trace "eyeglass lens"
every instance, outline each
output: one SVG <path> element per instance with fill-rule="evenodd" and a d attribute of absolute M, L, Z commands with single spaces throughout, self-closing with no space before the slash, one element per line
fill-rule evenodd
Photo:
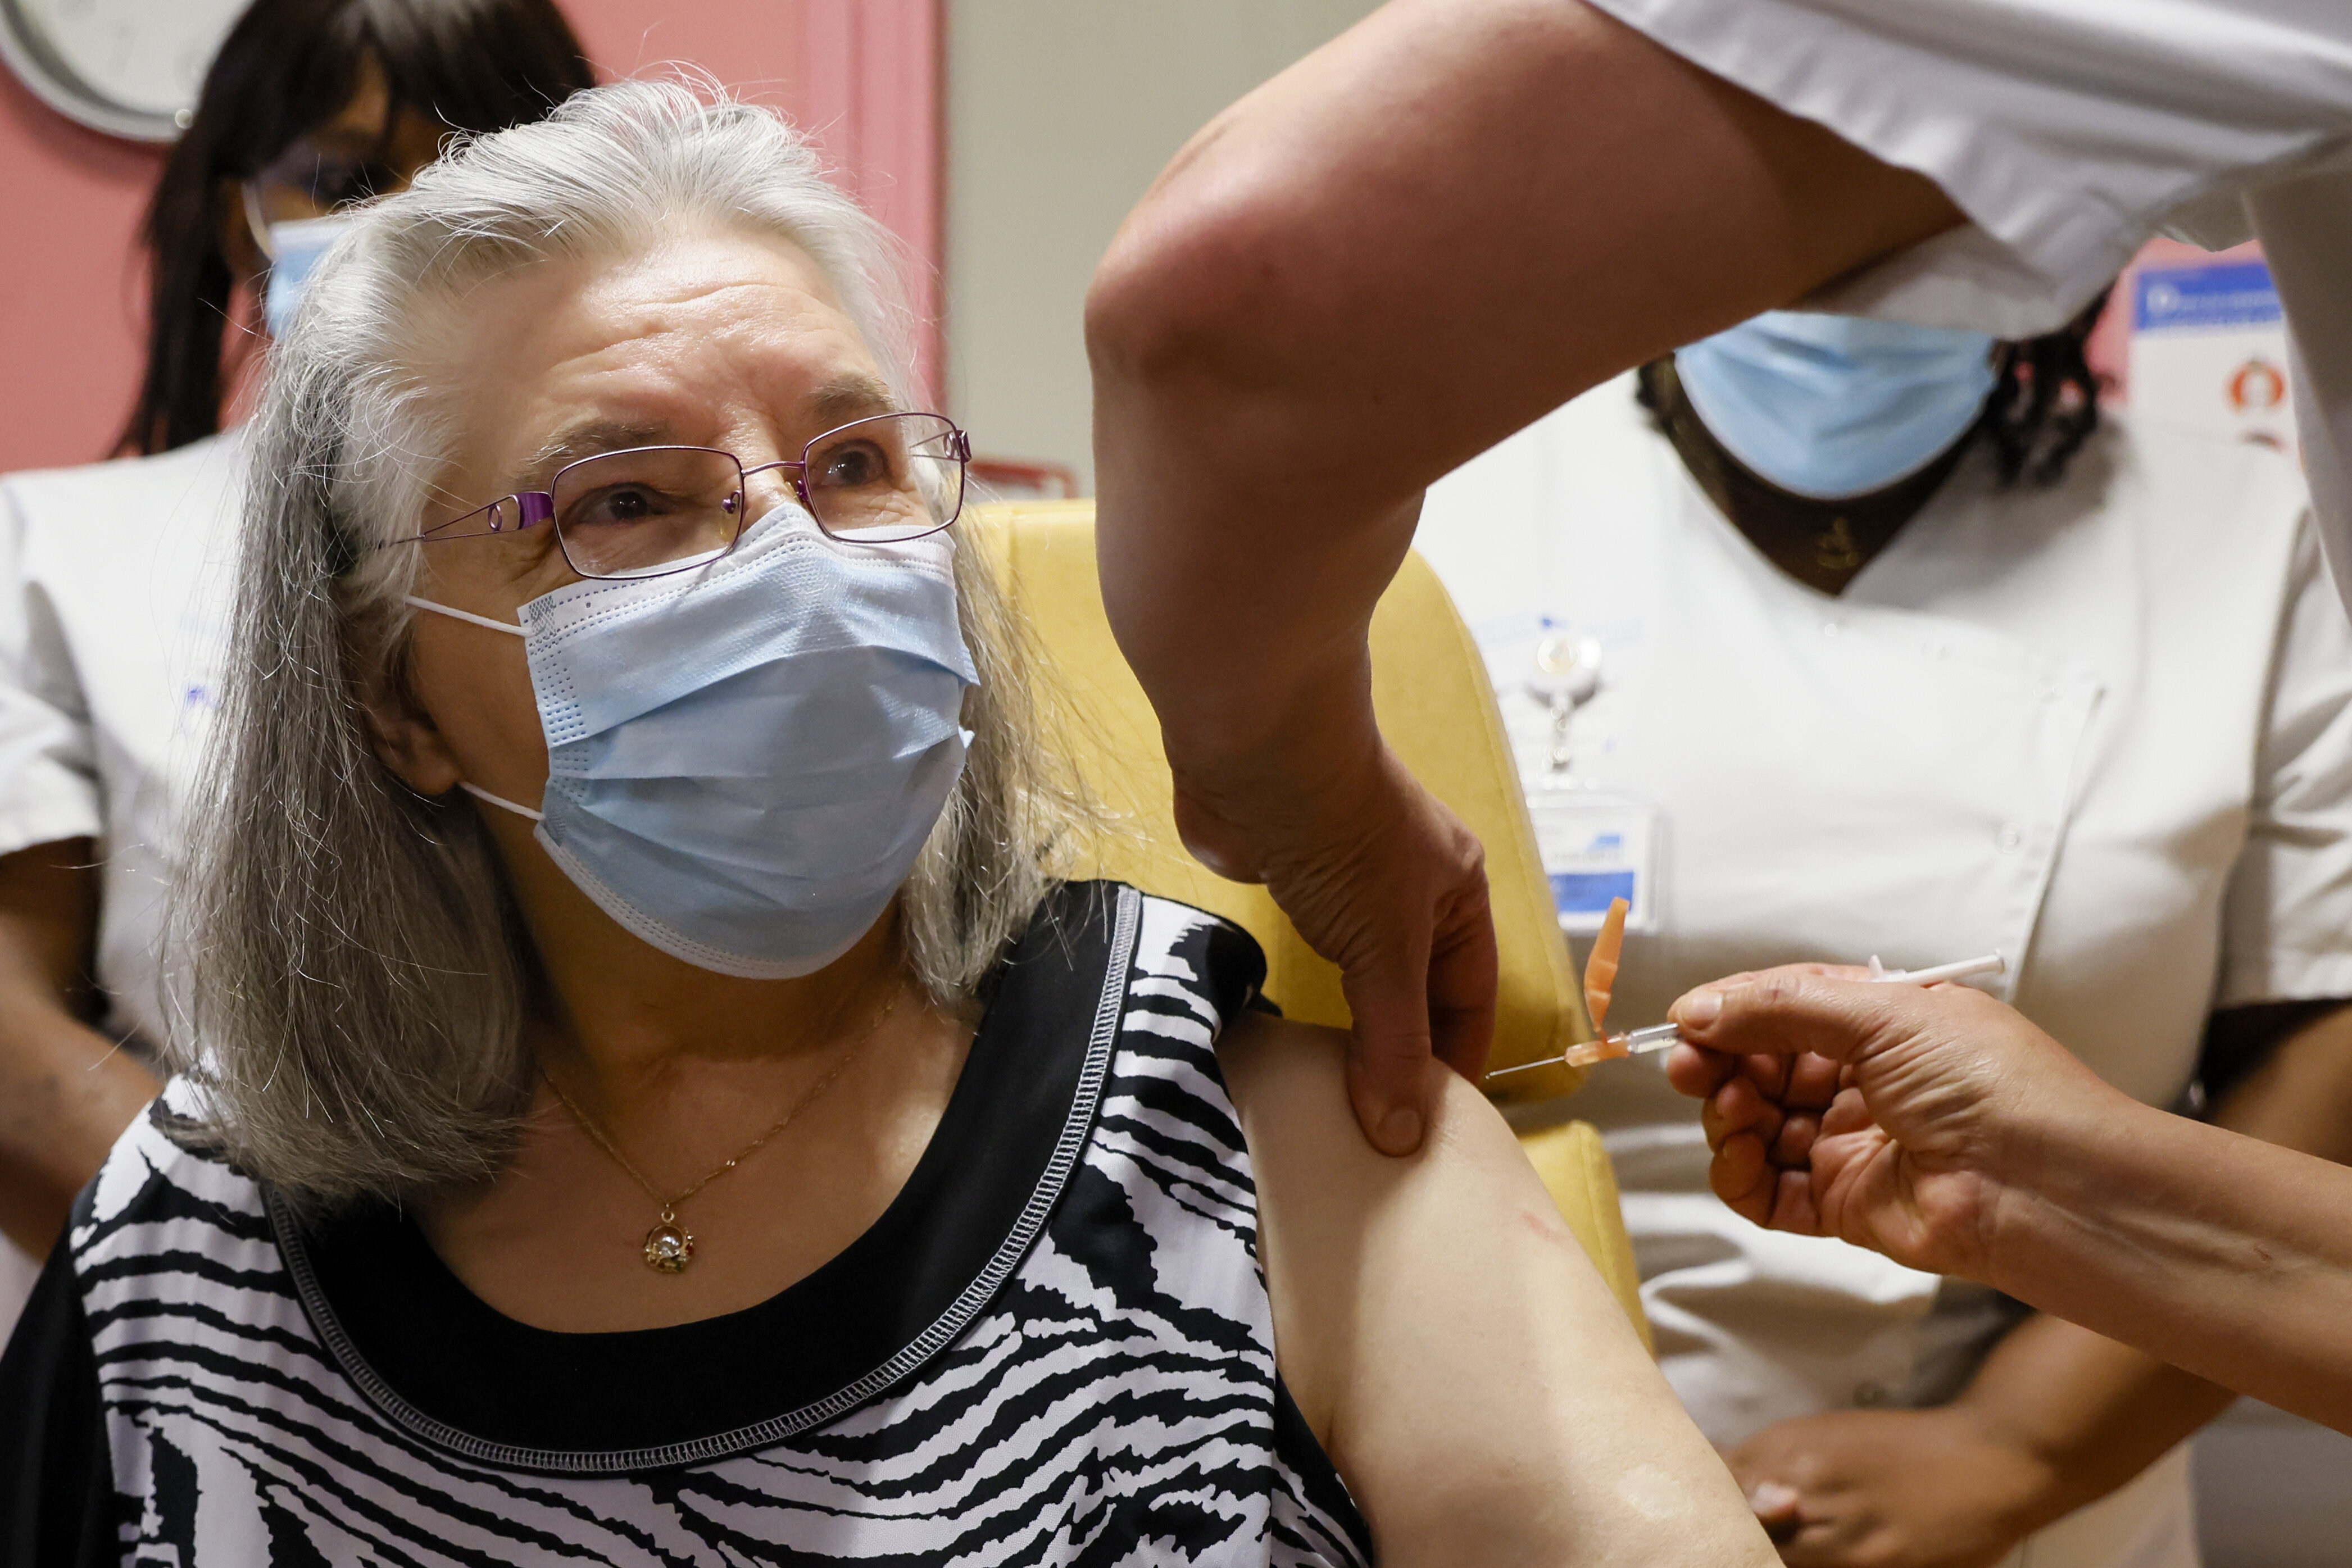
<path fill-rule="evenodd" d="M 586 458 L 563 468 L 552 483 L 553 521 L 568 561 L 584 577 L 627 578 L 686 570 L 726 553 L 748 519 L 744 476 L 734 456 L 722 451 L 689 447 L 649 447 Z M 962 503 L 963 465 L 955 426 L 938 414 L 900 414 L 866 419 L 829 434 L 807 448 L 803 479 L 811 512 L 825 533 L 847 542 L 882 544 L 919 538 L 952 523 Z"/>
<path fill-rule="evenodd" d="M 604 455 L 570 465 L 559 473 L 552 485 L 553 520 L 564 554 L 574 570 L 590 577 L 633 577 L 684 569 L 725 553 L 740 531 L 744 478 L 735 458 L 725 452 L 685 447 L 655 447 Z"/>
<path fill-rule="evenodd" d="M 810 508 L 820 527 L 832 536 L 848 542 L 887 543 L 915 538 L 947 526 L 959 514 L 965 470 L 954 425 L 940 414 L 908 413 L 867 418 L 830 433 L 806 449 L 803 481 Z"/>

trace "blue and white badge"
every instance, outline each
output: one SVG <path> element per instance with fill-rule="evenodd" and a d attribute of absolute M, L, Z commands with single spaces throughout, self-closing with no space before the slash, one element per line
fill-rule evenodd
<path fill-rule="evenodd" d="M 2133 417 L 2143 423 L 2218 439 L 2252 442 L 2295 455 L 2298 444 L 2288 369 L 2288 340 L 2282 305 L 2264 261 L 2237 260 L 2141 268 L 2134 279 L 2133 328 L 2128 354 L 2128 392 Z"/>
<path fill-rule="evenodd" d="M 1651 804 L 1622 794 L 1564 781 L 1559 785 L 1541 784 L 1528 791 L 1528 804 L 1538 852 L 1563 932 L 1583 937 L 1596 934 L 1613 899 L 1624 898 L 1630 905 L 1627 929 L 1644 932 L 1657 929 L 1657 870 L 1663 847 L 1663 813 Z"/>
<path fill-rule="evenodd" d="M 1601 638 L 1580 632 L 1564 619 L 1543 615 L 1529 628 L 1495 628 L 1485 640 L 1498 690 L 1515 686 L 1545 713 L 1542 749 L 1530 754 L 1526 734 L 1517 737 L 1530 819 L 1560 925 L 1570 936 L 1593 936 L 1615 899 L 1627 900 L 1629 930 L 1648 931 L 1657 927 L 1657 870 L 1662 845 L 1663 813 L 1646 801 L 1593 780 L 1579 768 L 1580 753 L 1603 757 L 1613 746 L 1605 720 L 1596 735 L 1593 708 L 1612 686 L 1612 664 Z"/>

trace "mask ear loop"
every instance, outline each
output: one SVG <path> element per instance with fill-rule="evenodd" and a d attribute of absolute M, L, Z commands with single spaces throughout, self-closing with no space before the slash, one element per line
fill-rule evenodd
<path fill-rule="evenodd" d="M 428 611 L 492 630 L 527 638 L 527 630 L 523 627 L 425 600 L 414 595 L 404 595 L 404 601 L 412 607 Z"/>
<path fill-rule="evenodd" d="M 475 798 L 536 822 L 544 821 L 544 813 L 518 804 L 469 783 L 460 780 L 458 788 Z"/>
<path fill-rule="evenodd" d="M 410 606 L 436 612 L 489 629 L 520 636 L 528 636 L 525 628 L 405 594 L 403 599 Z M 462 779 L 457 788 L 477 799 L 536 822 L 544 821 L 544 813 L 507 800 Z"/>

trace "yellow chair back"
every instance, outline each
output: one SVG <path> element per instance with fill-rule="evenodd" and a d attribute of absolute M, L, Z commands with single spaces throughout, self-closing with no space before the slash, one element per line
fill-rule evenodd
<path fill-rule="evenodd" d="M 1350 1021 L 1335 967 L 1308 947 L 1263 887 L 1220 879 L 1184 852 L 1173 823 L 1168 771 L 1155 715 L 1116 643 L 1101 604 L 1090 501 L 997 503 L 971 508 L 958 531 L 996 567 L 1012 608 L 1050 667 L 1042 685 L 1072 710 L 1055 716 L 1093 794 L 1131 831 L 1109 833 L 1086 852 L 1076 873 L 1114 878 L 1222 915 L 1253 934 L 1268 956 L 1266 992 L 1291 1018 L 1345 1029 Z M 1485 842 L 1499 953 L 1498 1009 L 1492 1066 L 1509 1066 L 1555 1056 L 1592 1035 L 1542 871 L 1512 757 L 1478 652 L 1433 571 L 1412 555 L 1376 610 L 1371 630 L 1375 706 L 1384 733 L 1408 768 Z M 1591 1128 L 1574 1124 L 1532 1135 L 1526 1144 L 1566 1218 L 1647 1338 L 1608 1159 Z M 1513 1098 L 1555 1097 L 1578 1086 L 1581 1073 L 1558 1067 L 1513 1076 Z"/>
<path fill-rule="evenodd" d="M 1076 715 L 1064 716 L 1082 750 L 1081 771 L 1105 806 L 1136 831 L 1106 838 L 1089 869 L 1211 910 L 1248 928 L 1266 948 L 1269 993 L 1291 1018 L 1345 1029 L 1351 1022 L 1335 967 L 1307 946 L 1262 886 L 1226 882 L 1184 852 L 1173 823 L 1165 761 L 1155 716 L 1118 648 L 1100 604 L 1089 501 L 1053 501 L 979 507 L 960 528 L 1002 564 L 1014 612 L 1038 640 Z M 1486 845 L 1499 952 L 1498 1010 L 1492 1065 L 1499 1068 L 1554 1056 L 1592 1036 L 1539 862 L 1507 740 L 1475 647 L 1434 574 L 1418 556 L 1410 557 L 1374 615 L 1374 706 L 1390 743 L 1417 777 L 1462 817 Z M 1549 1097 L 1570 1090 L 1581 1078 L 1564 1070 L 1516 1075 L 1513 1098 Z"/>

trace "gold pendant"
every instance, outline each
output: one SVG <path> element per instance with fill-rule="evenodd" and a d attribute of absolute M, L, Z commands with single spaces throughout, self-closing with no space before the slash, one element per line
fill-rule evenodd
<path fill-rule="evenodd" d="M 644 1254 L 646 1266 L 658 1272 L 674 1275 L 685 1271 L 692 1259 L 697 1246 L 693 1236 L 677 1224 L 673 1211 L 665 1207 L 657 1224 L 646 1233 L 644 1242 Z"/>

